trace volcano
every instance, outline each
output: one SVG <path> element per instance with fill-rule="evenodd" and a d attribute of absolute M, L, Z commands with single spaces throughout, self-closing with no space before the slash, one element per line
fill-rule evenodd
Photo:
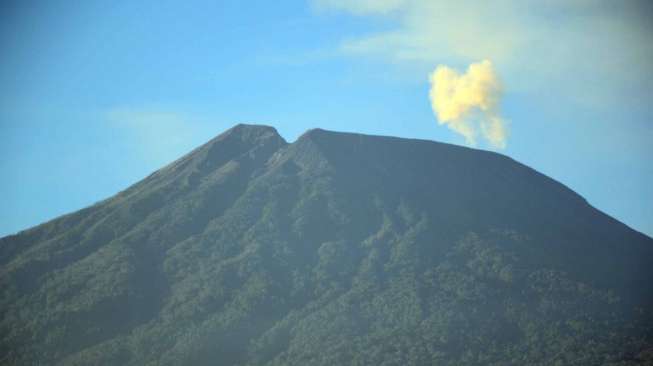
<path fill-rule="evenodd" d="M 431 141 L 312 130 L 288 144 L 271 126 L 238 125 L 109 199 L 0 240 L 0 363 L 10 365 L 642 365 L 653 360 L 653 240 L 603 213 L 567 187 L 503 155 Z"/>

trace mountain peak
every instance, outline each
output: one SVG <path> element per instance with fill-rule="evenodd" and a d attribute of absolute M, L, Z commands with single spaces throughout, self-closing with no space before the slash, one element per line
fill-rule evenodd
<path fill-rule="evenodd" d="M 303 140 L 330 139 L 350 139 L 354 137 L 359 138 L 373 139 L 377 138 L 381 138 L 383 136 L 369 135 L 359 133 L 345 132 L 328 130 L 320 128 L 312 128 L 305 131 L 297 140 L 298 142 Z"/>
<path fill-rule="evenodd" d="M 640 351 L 643 345 L 653 344 L 653 298 L 650 287 L 653 241 L 603 214 L 559 183 L 500 154 L 429 141 L 310 129 L 290 145 L 270 126 L 238 124 L 122 193 L 93 206 L 0 241 L 0 302 L 3 312 L 0 357 L 7 364 L 36 364 L 213 365 L 218 358 L 222 364 L 291 365 L 350 364 L 349 354 L 360 364 L 476 364 L 491 360 L 495 364 L 556 364 L 568 359 L 595 365 Z"/>
<path fill-rule="evenodd" d="M 254 143 L 258 142 L 262 139 L 266 139 L 271 138 L 283 140 L 283 139 L 274 127 L 266 125 L 251 124 L 239 123 L 219 135 L 211 141 L 220 141 L 232 137 L 236 137 L 244 142 Z"/>
<path fill-rule="evenodd" d="M 307 130 L 297 139 L 308 138 L 313 137 L 319 134 L 326 132 L 331 132 L 333 131 L 329 131 L 319 128 L 311 128 Z"/>
<path fill-rule="evenodd" d="M 141 191 L 144 186 L 165 182 L 169 185 L 193 186 L 192 182 L 198 182 L 205 178 L 213 175 L 224 166 L 231 162 L 237 165 L 243 163 L 250 168 L 253 161 L 258 165 L 261 161 L 265 161 L 275 152 L 288 144 L 272 126 L 247 124 L 241 123 L 234 126 L 149 176 L 121 193 L 123 195 Z"/>

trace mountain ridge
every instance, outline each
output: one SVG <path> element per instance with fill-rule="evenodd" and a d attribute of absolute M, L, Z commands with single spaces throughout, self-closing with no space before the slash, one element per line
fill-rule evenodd
<path fill-rule="evenodd" d="M 467 147 L 449 143 L 425 139 L 390 136 L 328 130 L 320 128 L 312 128 L 307 130 L 302 134 L 293 142 L 287 142 L 277 131 L 273 126 L 262 124 L 239 123 L 214 137 L 190 152 L 154 171 L 138 182 L 120 191 L 114 195 L 100 200 L 88 206 L 59 216 L 34 225 L 34 226 L 20 230 L 14 233 L 10 233 L 0 238 L 1 239 L 14 236 L 25 233 L 37 227 L 93 207 L 129 189 L 134 185 L 139 183 L 157 174 L 161 171 L 176 165 L 189 158 L 192 154 L 217 142 L 221 136 L 229 134 L 240 129 L 248 129 L 255 130 L 260 129 L 268 132 L 272 132 L 277 136 L 287 145 L 292 145 L 299 141 L 305 135 L 309 136 L 316 133 L 328 133 L 340 135 L 348 135 L 365 138 L 377 138 L 437 144 L 456 149 L 460 149 L 494 155 L 507 159 L 512 163 L 516 163 L 528 169 L 537 173 L 561 186 L 580 198 L 586 203 L 617 222 L 628 227 L 631 230 L 635 231 L 649 239 L 652 239 L 649 235 L 634 228 L 611 215 L 595 207 L 583 196 L 565 184 L 558 181 L 554 178 L 540 172 L 528 165 L 522 163 L 507 155 L 492 151 Z"/>
<path fill-rule="evenodd" d="M 210 364 L 219 359 L 225 364 L 460 364 L 548 364 L 576 359 L 615 363 L 653 343 L 650 286 L 653 240 L 593 208 L 583 197 L 550 178 L 501 154 L 424 140 L 334 132 L 312 128 L 288 144 L 273 127 L 239 124 L 124 190 L 92 206 L 0 240 L 1 341 L 0 358 L 15 364 Z"/>

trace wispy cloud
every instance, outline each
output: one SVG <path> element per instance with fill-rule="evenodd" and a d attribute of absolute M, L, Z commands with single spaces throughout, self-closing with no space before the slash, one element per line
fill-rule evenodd
<path fill-rule="evenodd" d="M 321 10 L 331 9 L 351 12 L 352 13 L 361 15 L 370 14 L 386 14 L 396 10 L 406 5 L 407 0 L 359 0 L 355 1 L 345 0 L 315 0 L 314 5 Z"/>
<path fill-rule="evenodd" d="M 153 164 L 161 165 L 178 157 L 192 147 L 197 137 L 196 125 L 189 116 L 180 113 L 159 108 L 149 108 L 122 107 L 109 110 L 106 114 L 108 122 L 119 131 L 123 137 L 131 141 L 131 143 L 146 160 Z"/>
<path fill-rule="evenodd" d="M 437 64 L 466 65 L 477 60 L 491 59 L 513 90 L 539 91 L 554 86 L 558 94 L 584 103 L 598 104 L 614 102 L 615 94 L 636 93 L 649 87 L 653 79 L 653 68 L 650 62 L 653 56 L 652 28 L 650 18 L 652 7 L 643 1 L 556 0 L 543 2 L 534 0 L 479 1 L 469 0 L 445 1 L 441 0 L 313 0 L 318 8 L 351 13 L 358 16 L 386 17 L 397 21 L 392 29 L 343 40 L 341 49 L 349 54 L 381 58 L 391 62 L 420 64 L 430 68 Z"/>

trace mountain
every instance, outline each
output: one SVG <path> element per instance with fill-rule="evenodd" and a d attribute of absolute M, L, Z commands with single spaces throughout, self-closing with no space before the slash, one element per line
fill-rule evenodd
<path fill-rule="evenodd" d="M 575 192 L 528 167 L 499 154 L 429 141 L 310 130 L 289 145 L 271 126 L 238 125 L 111 198 L 17 234 L 0 239 L 0 365 L 619 365 L 640 365 L 653 362 L 653 240 L 593 208 Z"/>

